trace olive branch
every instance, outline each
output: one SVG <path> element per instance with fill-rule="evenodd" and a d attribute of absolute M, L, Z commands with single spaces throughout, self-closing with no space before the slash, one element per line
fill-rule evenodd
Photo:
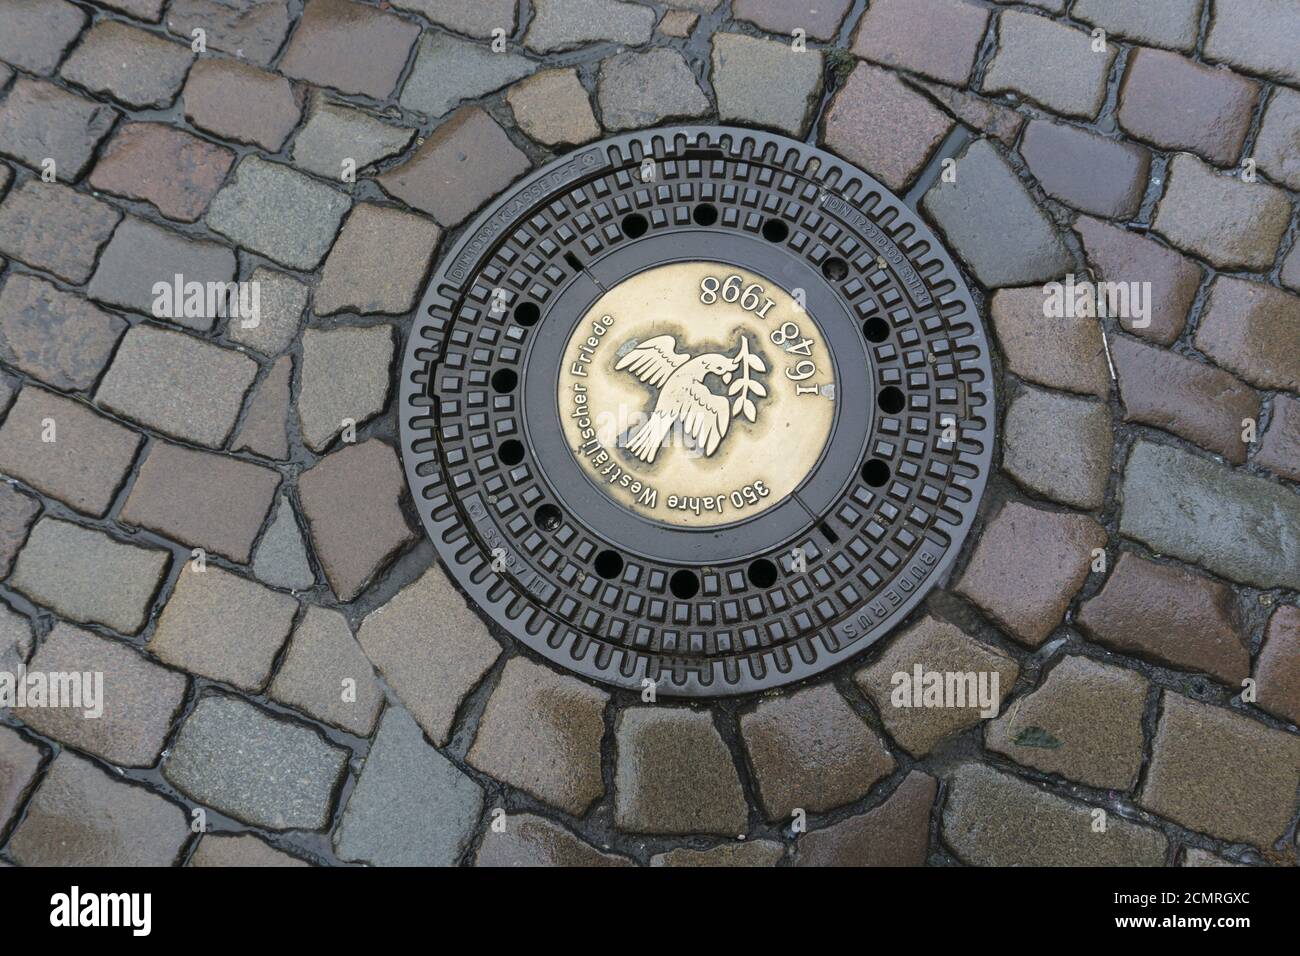
<path fill-rule="evenodd" d="M 768 393 L 762 384 L 750 378 L 750 371 L 764 373 L 768 370 L 762 360 L 756 355 L 750 352 L 747 335 L 742 334 L 740 350 L 736 358 L 741 374 L 732 381 L 728 390 L 729 396 L 733 396 L 731 410 L 733 416 L 741 414 L 752 423 L 756 421 L 756 407 L 750 396 L 765 397 Z"/>

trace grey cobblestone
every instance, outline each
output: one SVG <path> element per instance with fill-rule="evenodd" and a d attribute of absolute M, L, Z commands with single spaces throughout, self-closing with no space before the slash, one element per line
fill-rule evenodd
<path fill-rule="evenodd" d="M 84 391 L 92 387 L 105 367 L 126 326 L 124 321 L 45 281 L 32 276 L 12 274 L 0 292 L 0 359 L 53 387 L 68 391 Z"/>
<path fill-rule="evenodd" d="M 162 769 L 168 781 L 194 800 L 242 820 L 273 830 L 322 830 L 328 822 L 336 786 L 347 765 L 346 752 L 330 744 L 306 726 L 279 719 L 250 704 L 226 695 L 210 694 L 201 698 L 182 728 Z"/>
<path fill-rule="evenodd" d="M 402 709 L 391 706 L 385 713 L 358 782 L 348 802 L 335 841 L 341 859 L 390 866 L 454 866 L 467 847 L 479 817 L 484 798 L 481 788 L 426 742 L 414 720 Z"/>

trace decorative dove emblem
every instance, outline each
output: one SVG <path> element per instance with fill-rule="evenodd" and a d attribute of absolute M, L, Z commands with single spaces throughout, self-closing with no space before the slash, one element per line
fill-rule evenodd
<path fill-rule="evenodd" d="M 756 408 L 751 396 L 764 397 L 768 394 L 763 384 L 750 378 L 750 372 L 766 373 L 766 365 L 749 348 L 748 336 L 741 334 L 739 350 L 734 356 L 707 353 L 694 357 L 676 351 L 675 337 L 665 334 L 648 339 L 623 356 L 615 366 L 616 370 L 625 370 L 660 393 L 648 421 L 633 433 L 625 447 L 645 463 L 653 462 L 665 438 L 678 421 L 707 457 L 713 455 L 728 432 L 732 416 L 739 413 L 752 423 L 756 420 Z M 716 375 L 729 384 L 728 397 L 714 394 L 704 382 L 708 374 Z M 733 382 L 733 375 L 738 369 L 740 373 Z"/>

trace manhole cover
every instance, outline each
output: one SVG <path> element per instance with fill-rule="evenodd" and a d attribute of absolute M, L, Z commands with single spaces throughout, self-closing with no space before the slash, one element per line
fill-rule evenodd
<path fill-rule="evenodd" d="M 611 684 L 640 689 L 649 678 L 667 695 L 711 696 L 756 691 L 807 677 L 866 648 L 906 615 L 943 575 L 969 529 L 989 471 L 995 417 L 987 341 L 967 288 L 928 227 L 868 175 L 822 151 L 776 135 L 722 127 L 653 130 L 601 141 L 537 171 L 484 212 L 443 259 L 412 326 L 402 373 L 400 418 L 406 472 L 421 518 L 442 559 L 473 600 L 513 636 L 560 666 Z"/>

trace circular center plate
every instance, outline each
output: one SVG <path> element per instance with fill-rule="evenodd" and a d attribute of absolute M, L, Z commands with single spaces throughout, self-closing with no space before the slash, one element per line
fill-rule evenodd
<path fill-rule="evenodd" d="M 769 278 L 716 261 L 660 265 L 632 276 L 604 293 L 576 326 L 566 345 L 557 396 L 566 438 L 586 477 L 615 503 L 646 520 L 687 528 L 717 527 L 755 518 L 790 496 L 813 470 L 829 440 L 835 413 L 834 366 L 820 327 L 789 293 Z"/>
<path fill-rule="evenodd" d="M 412 324 L 401 375 L 399 415 L 404 465 L 416 508 L 446 570 L 486 616 L 532 652 L 584 677 L 639 691 L 651 683 L 664 696 L 713 696 L 754 692 L 797 681 L 847 661 L 899 624 L 946 574 L 970 528 L 989 472 L 996 419 L 988 343 L 973 301 L 954 263 L 921 219 L 879 183 L 829 153 L 777 135 L 742 129 L 692 127 L 627 134 L 582 147 L 523 178 L 463 230 L 443 255 Z"/>

